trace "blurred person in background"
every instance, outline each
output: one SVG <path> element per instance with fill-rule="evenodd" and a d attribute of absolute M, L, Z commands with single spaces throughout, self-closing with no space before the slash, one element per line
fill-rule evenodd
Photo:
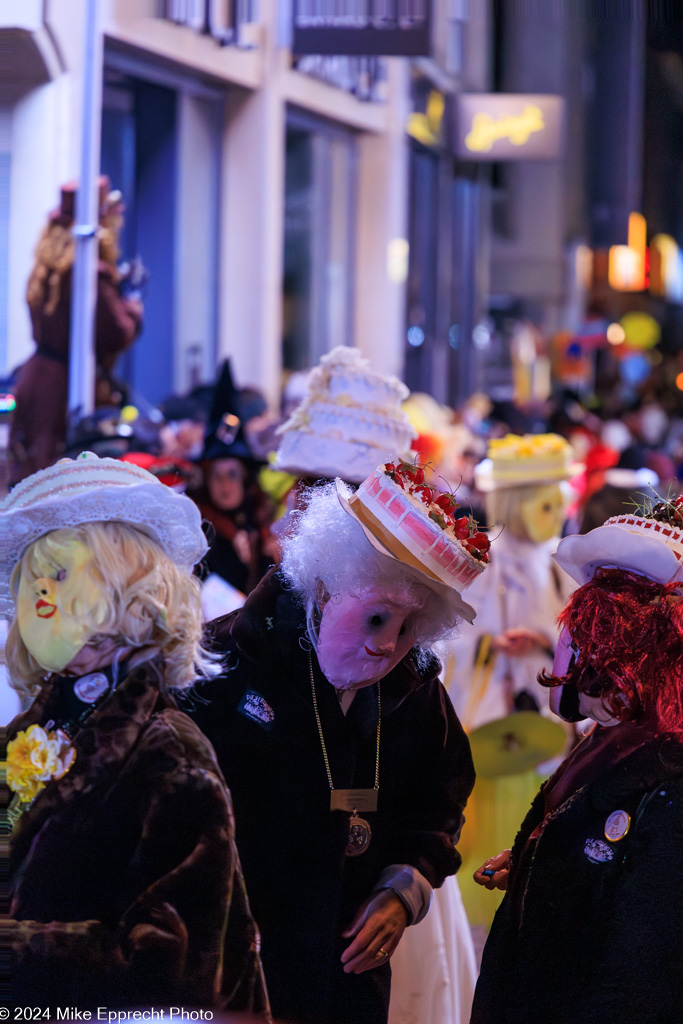
<path fill-rule="evenodd" d="M 197 488 L 187 492 L 198 506 L 203 518 L 210 524 L 213 534 L 205 561 L 209 573 L 218 577 L 239 593 L 233 597 L 240 603 L 257 585 L 269 567 L 278 560 L 277 545 L 270 531 L 274 512 L 272 502 L 259 486 L 258 472 L 262 462 L 255 457 L 247 440 L 242 399 L 233 382 L 230 365 L 226 360 L 215 388 L 207 432 L 199 463 L 202 474 L 202 484 Z M 234 604 L 230 609 L 214 606 L 215 616 L 238 606 Z"/>
<path fill-rule="evenodd" d="M 36 471 L 51 464 L 64 453 L 67 425 L 68 373 L 71 312 L 71 285 L 75 248 L 73 229 L 77 184 L 71 183 L 62 188 L 60 207 L 52 212 L 36 248 L 34 266 L 27 286 L 27 299 L 37 350 L 21 368 L 15 393 L 16 401 L 9 438 L 10 486 Z M 121 277 L 117 268 L 119 236 L 123 220 L 123 202 L 120 192 L 111 192 L 108 178 L 99 178 L 99 260 L 97 270 L 97 297 L 95 331 L 96 373 L 96 405 L 120 404 L 121 396 L 116 397 L 112 374 L 118 356 L 134 342 L 141 329 L 143 309 L 140 299 L 121 295 Z"/>
<path fill-rule="evenodd" d="M 568 442 L 556 434 L 511 436 L 489 442 L 488 457 L 476 469 L 477 486 L 485 496 L 487 517 L 494 538 L 489 569 L 469 588 L 477 615 L 474 627 L 449 641 L 443 653 L 445 685 L 459 717 L 472 739 L 477 779 L 463 836 L 463 857 L 466 868 L 459 881 L 476 944 L 481 947 L 496 908 L 472 881 L 471 873 L 501 836 L 513 837 L 519 820 L 539 786 L 536 766 L 564 749 L 566 737 L 560 727 L 540 721 L 539 708 L 545 707 L 544 692 L 537 682 L 538 671 L 551 667 L 558 635 L 556 620 L 574 584 L 551 558 L 561 535 L 567 501 L 563 488 L 580 467 L 572 462 L 573 452 Z M 500 764 L 477 763 L 476 730 L 501 723 Z M 531 742 L 517 730 L 525 726 L 538 738 L 544 751 L 548 732 L 550 745 L 546 756 L 539 754 L 536 762 L 518 757 Z"/>

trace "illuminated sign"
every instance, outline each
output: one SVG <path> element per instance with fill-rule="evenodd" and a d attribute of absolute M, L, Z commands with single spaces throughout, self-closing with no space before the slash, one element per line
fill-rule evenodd
<path fill-rule="evenodd" d="M 564 123 L 564 100 L 559 96 L 511 94 L 460 94 L 456 99 L 456 152 L 461 159 L 472 161 L 508 161 L 556 159 L 561 155 Z"/>
<path fill-rule="evenodd" d="M 355 0 L 293 0 L 293 19 L 292 50 L 293 54 L 318 54 L 382 56 L 427 56 L 431 55 L 430 0 L 382 0 L 376 3 L 360 4 Z"/>
<path fill-rule="evenodd" d="M 438 146 L 442 143 L 444 113 L 446 102 L 445 96 L 436 89 L 431 89 L 426 102 L 426 109 L 424 113 L 418 112 L 413 112 L 409 116 L 406 130 L 408 134 L 427 147 Z"/>

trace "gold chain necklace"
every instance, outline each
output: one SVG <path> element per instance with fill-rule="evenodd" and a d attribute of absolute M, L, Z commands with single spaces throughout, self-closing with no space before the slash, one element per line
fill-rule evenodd
<path fill-rule="evenodd" d="M 342 810 L 350 813 L 347 844 L 345 851 L 346 856 L 353 857 L 362 854 L 369 846 L 372 834 L 369 823 L 358 815 L 357 811 L 372 812 L 377 810 L 379 783 L 379 770 L 381 719 L 381 698 L 379 680 L 377 684 L 377 693 L 378 715 L 374 789 L 335 789 L 333 782 L 317 701 L 311 653 L 309 650 L 308 656 L 311 690 L 314 709 L 328 781 L 331 793 L 330 810 Z"/>

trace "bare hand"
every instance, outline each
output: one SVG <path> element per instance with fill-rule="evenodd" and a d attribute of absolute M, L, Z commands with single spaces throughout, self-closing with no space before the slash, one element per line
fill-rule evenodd
<path fill-rule="evenodd" d="M 540 632 L 524 627 L 519 627 L 506 630 L 502 633 L 495 636 L 492 642 L 495 649 L 509 656 L 516 657 L 528 655 L 537 647 L 550 654 L 551 648 L 550 641 Z"/>
<path fill-rule="evenodd" d="M 473 877 L 476 882 L 490 890 L 497 889 L 505 891 L 508 886 L 509 867 L 511 850 L 507 849 L 502 851 L 497 855 L 489 859 L 474 873 Z"/>
<path fill-rule="evenodd" d="M 383 889 L 373 895 L 364 902 L 349 927 L 342 933 L 344 938 L 354 938 L 342 954 L 341 960 L 344 965 L 344 972 L 358 974 L 377 967 L 386 962 L 397 946 L 408 922 L 408 916 L 405 906 L 392 890 Z"/>

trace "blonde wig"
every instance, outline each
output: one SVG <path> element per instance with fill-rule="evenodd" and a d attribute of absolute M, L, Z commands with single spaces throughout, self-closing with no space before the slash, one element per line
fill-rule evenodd
<path fill-rule="evenodd" d="M 53 315 L 61 295 L 61 287 L 63 276 L 71 267 L 74 261 L 75 249 L 75 240 L 72 229 L 56 221 L 50 221 L 43 231 L 35 250 L 35 261 L 27 287 L 27 301 L 30 308 L 36 310 L 44 306 L 46 315 Z M 98 231 L 99 243 L 99 258 L 115 268 L 119 256 L 118 237 L 121 225 L 121 218 L 112 214 L 103 218 Z"/>
<path fill-rule="evenodd" d="M 121 522 L 94 522 L 67 529 L 54 530 L 42 536 L 27 548 L 12 575 L 10 588 L 16 601 L 21 576 L 34 580 L 45 575 L 46 564 L 60 570 L 56 554 L 65 541 L 76 540 L 87 546 L 93 558 L 84 569 L 103 596 L 87 608 L 77 597 L 72 608 L 64 608 L 64 613 L 78 617 L 93 630 L 88 646 L 95 647 L 105 639 L 113 639 L 123 648 L 155 650 L 163 658 L 166 686 L 177 689 L 189 687 L 198 677 L 211 677 L 219 672 L 216 660 L 201 646 L 202 622 L 199 581 L 180 569 L 151 538 L 136 528 Z M 9 630 L 6 647 L 7 661 L 12 685 L 23 696 L 35 695 L 47 673 L 29 653 L 20 635 L 16 616 Z"/>

